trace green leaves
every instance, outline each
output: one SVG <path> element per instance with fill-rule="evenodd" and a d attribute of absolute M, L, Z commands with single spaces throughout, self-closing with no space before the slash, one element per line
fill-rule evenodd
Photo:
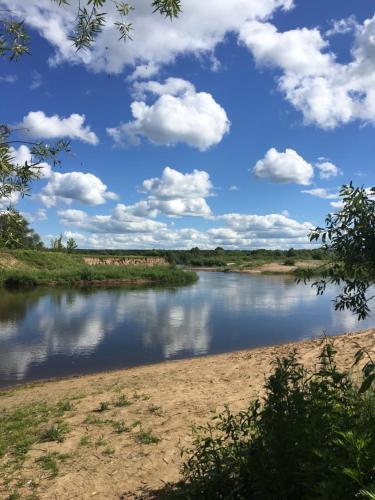
<path fill-rule="evenodd" d="M 367 189 L 363 187 L 356 188 L 351 184 L 342 186 L 340 193 L 343 203 L 343 207 L 339 212 L 326 216 L 326 228 L 317 227 L 310 232 L 310 241 L 317 241 L 321 239 L 324 248 L 331 257 L 331 262 L 322 272 L 322 279 L 312 284 L 317 288 L 318 295 L 324 293 L 327 284 L 331 283 L 342 286 L 342 292 L 335 298 L 335 309 L 340 310 L 348 309 L 357 315 L 359 319 L 365 319 L 370 313 L 370 303 L 375 297 L 369 293 L 375 282 L 375 188 Z"/>
<path fill-rule="evenodd" d="M 152 7 L 154 8 L 154 12 L 158 12 L 166 17 L 168 17 L 171 19 L 178 17 L 182 10 L 181 7 L 181 0 L 154 0 L 152 3 Z"/>
<path fill-rule="evenodd" d="M 308 499 L 350 500 L 357 498 L 372 498 L 375 475 L 375 395 L 371 391 L 365 394 L 358 391 L 348 372 L 338 370 L 335 360 L 336 349 L 332 339 L 324 337 L 317 371 L 309 372 L 298 362 L 295 351 L 285 358 L 276 360 L 274 373 L 266 380 L 264 400 L 252 403 L 247 410 L 233 414 L 228 407 L 206 426 L 195 429 L 193 449 L 183 451 L 188 457 L 184 465 L 184 481 L 173 498 L 248 499 Z M 357 352 L 354 360 L 360 362 L 362 356 Z"/>

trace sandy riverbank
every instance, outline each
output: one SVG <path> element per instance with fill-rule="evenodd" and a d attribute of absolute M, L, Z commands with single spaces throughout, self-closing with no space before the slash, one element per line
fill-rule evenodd
<path fill-rule="evenodd" d="M 264 379 L 271 371 L 273 358 L 285 355 L 295 347 L 299 357 L 307 367 L 314 367 L 319 349 L 319 340 L 313 340 L 268 347 L 220 355 L 164 363 L 125 370 L 41 383 L 0 392 L 0 416 L 24 405 L 34 404 L 38 401 L 47 401 L 49 405 L 55 405 L 61 400 L 70 401 L 70 409 L 63 414 L 62 421 L 70 426 L 63 442 L 39 443 L 32 446 L 20 471 L 13 472 L 9 469 L 0 482 L 0 498 L 6 498 L 14 490 L 25 496 L 32 494 L 41 499 L 79 499 L 98 498 L 103 499 L 138 498 L 141 490 L 160 488 L 166 482 L 178 480 L 181 461 L 179 445 L 185 446 L 190 444 L 191 424 L 204 424 L 227 403 L 235 410 L 244 409 L 250 400 L 262 394 Z M 351 333 L 336 337 L 338 366 L 350 368 L 356 347 L 355 343 L 375 349 L 375 328 L 357 333 Z M 50 471 L 44 470 L 36 460 L 40 457 L 55 452 L 68 455 L 59 465 L 57 476 L 52 479 Z M 160 438 L 158 443 L 146 444 L 145 435 Z M 108 408 L 97 412 L 102 402 L 108 402 Z M 121 395 L 126 397 L 127 403 L 120 407 Z M 3 465 L 9 459 L 9 453 L 1 459 Z M 3 483 L 7 478 L 11 480 L 8 486 Z"/>

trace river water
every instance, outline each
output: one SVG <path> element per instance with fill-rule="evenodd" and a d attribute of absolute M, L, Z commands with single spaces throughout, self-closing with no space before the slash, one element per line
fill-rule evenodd
<path fill-rule="evenodd" d="M 199 281 L 190 286 L 174 288 L 59 289 L 39 289 L 9 292 L 0 288 L 0 386 L 7 386 L 40 379 L 101 371 L 200 355 L 225 352 L 320 336 L 324 330 L 331 335 L 374 326 L 374 318 L 359 323 L 349 312 L 335 312 L 332 301 L 337 290 L 331 287 L 324 296 L 318 296 L 309 285 L 298 284 L 291 278 L 283 276 L 270 276 L 201 272 Z"/>

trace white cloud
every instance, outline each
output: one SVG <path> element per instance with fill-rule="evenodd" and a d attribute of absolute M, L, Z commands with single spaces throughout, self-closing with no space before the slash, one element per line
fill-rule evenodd
<path fill-rule="evenodd" d="M 28 146 L 24 145 L 20 145 L 18 148 L 10 147 L 10 153 L 13 159 L 13 163 L 16 165 L 24 165 L 25 163 L 32 164 L 33 163 L 31 152 Z M 39 178 L 46 179 L 50 178 L 52 174 L 52 168 L 48 163 L 44 162 L 40 162 L 33 170 L 38 174 Z"/>
<path fill-rule="evenodd" d="M 285 152 L 278 152 L 275 148 L 271 148 L 266 154 L 265 157 L 257 162 L 253 170 L 254 175 L 259 178 L 268 179 L 273 182 L 280 183 L 295 183 L 303 185 L 307 185 L 311 183 L 314 173 L 312 165 L 304 160 L 297 152 L 292 149 L 286 149 Z"/>
<path fill-rule="evenodd" d="M 305 193 L 319 198 L 326 199 L 337 199 L 338 197 L 338 193 L 331 193 L 328 189 L 324 188 L 315 188 L 313 189 L 307 190 L 303 190 L 302 193 Z"/>
<path fill-rule="evenodd" d="M 14 74 L 8 74 L 0 76 L 0 82 L 9 83 L 14 83 L 18 80 L 18 76 Z"/>
<path fill-rule="evenodd" d="M 60 7 L 49 0 L 1 0 L 1 4 L 13 10 L 52 44 L 55 50 L 54 56 L 50 58 L 50 64 L 59 64 L 65 61 L 85 64 L 92 70 L 120 74 L 126 65 L 144 65 L 151 63 L 159 65 L 173 62 L 178 55 L 187 54 L 212 56 L 216 46 L 225 39 L 226 34 L 239 31 L 244 22 L 251 19 L 267 19 L 279 8 L 289 9 L 294 4 L 292 0 L 212 0 L 190 0 L 183 5 L 183 12 L 179 19 L 172 22 L 157 14 L 152 13 L 153 9 L 149 0 L 137 0 L 134 11 L 130 13 L 129 20 L 134 28 L 133 40 L 125 44 L 119 43 L 118 31 L 112 26 L 108 26 L 98 38 L 91 51 L 76 51 L 69 38 L 77 13 L 78 0 L 69 1 L 70 6 Z M 111 2 L 107 2 L 105 8 L 111 21 L 115 20 L 115 5 Z"/>
<path fill-rule="evenodd" d="M 341 174 L 340 170 L 337 166 L 330 162 L 325 160 L 323 160 L 318 162 L 314 165 L 320 170 L 319 175 L 321 179 L 329 179 L 333 177 L 335 177 Z"/>
<path fill-rule="evenodd" d="M 43 80 L 42 76 L 38 71 L 34 70 L 32 70 L 31 73 L 31 78 L 30 89 L 35 90 L 39 88 L 43 84 Z"/>
<path fill-rule="evenodd" d="M 54 206 L 60 201 L 68 203 L 75 201 L 91 205 L 97 205 L 105 203 L 108 199 L 117 199 L 117 195 L 109 191 L 106 186 L 99 178 L 90 173 L 76 172 L 63 173 L 56 172 L 52 173 L 48 183 L 37 197 L 48 207 Z"/>
<path fill-rule="evenodd" d="M 236 185 L 233 185 L 229 186 L 229 191 L 239 191 L 239 187 Z"/>
<path fill-rule="evenodd" d="M 153 178 L 145 180 L 140 187 L 139 191 L 147 195 L 146 199 L 138 202 L 128 208 L 135 215 L 143 217 L 149 216 L 154 217 L 161 215 L 165 215 L 175 217 L 188 216 L 200 216 L 205 217 L 211 215 L 211 210 L 204 198 L 211 196 L 212 184 L 208 173 L 204 171 L 194 170 L 193 172 L 184 174 L 167 166 L 163 171 L 160 178 Z"/>
<path fill-rule="evenodd" d="M 28 212 L 22 212 L 22 215 L 31 223 L 33 223 L 37 221 L 44 221 L 48 220 L 47 212 L 46 209 L 40 208 L 42 209 L 37 209 L 36 212 L 32 213 Z"/>
<path fill-rule="evenodd" d="M 331 202 L 330 205 L 334 208 L 340 210 L 343 208 L 344 204 L 342 200 L 338 200 L 340 201 Z"/>
<path fill-rule="evenodd" d="M 129 81 L 132 81 L 140 79 L 148 79 L 152 77 L 157 75 L 159 73 L 160 69 L 159 65 L 156 64 L 151 62 L 152 63 L 138 65 L 133 72 L 128 78 Z"/>
<path fill-rule="evenodd" d="M 226 248 L 275 248 L 306 247 L 310 246 L 307 234 L 314 225 L 308 222 L 301 223 L 281 214 L 272 214 L 262 215 L 233 213 L 211 218 L 212 225 L 221 222 L 225 224 L 221 227 L 212 227 L 203 232 L 194 228 L 172 229 L 165 224 L 145 218 L 135 216 L 129 208 L 123 205 L 118 205 L 112 214 L 107 216 L 90 216 L 84 212 L 75 210 L 59 211 L 63 223 L 70 227 L 70 232 L 75 228 L 76 239 L 83 246 L 96 248 L 103 247 L 104 239 L 108 248 L 191 248 L 195 246 L 202 248 L 215 248 L 219 246 Z"/>
<path fill-rule="evenodd" d="M 352 15 L 347 18 L 345 18 L 338 20 L 334 20 L 332 23 L 332 28 L 325 33 L 326 36 L 330 36 L 346 34 L 351 32 L 358 28 L 358 24 L 355 18 L 356 17 Z"/>
<path fill-rule="evenodd" d="M 57 212 L 61 218 L 61 222 L 69 227 L 73 226 L 79 230 L 81 230 L 96 234 L 100 233 L 115 234 L 131 234 L 133 239 L 135 232 L 144 235 L 154 231 L 157 233 L 166 227 L 164 223 L 136 216 L 132 212 L 128 207 L 122 204 L 118 204 L 110 215 L 101 215 L 89 216 L 85 211 L 70 209 Z M 103 237 L 101 237 L 101 244 L 103 248 Z"/>
<path fill-rule="evenodd" d="M 315 124 L 325 129 L 330 129 L 357 120 L 363 123 L 375 123 L 375 42 L 375 17 L 365 20 L 363 24 L 355 26 L 355 40 L 351 51 L 352 61 L 346 64 L 337 63 L 335 54 L 329 51 L 329 44 L 317 28 L 310 29 L 304 28 L 280 32 L 270 23 L 262 23 L 251 20 L 242 27 L 240 38 L 253 54 L 257 64 L 278 68 L 282 73 L 278 80 L 279 88 L 289 102 L 297 109 L 302 112 L 306 123 Z M 349 22 L 336 26 L 336 30 L 348 29 Z"/>
<path fill-rule="evenodd" d="M 122 123 L 117 127 L 107 128 L 108 133 L 118 146 L 126 143 L 139 146 L 142 136 L 154 144 L 172 146 L 179 143 L 183 143 L 203 151 L 219 143 L 231 127 L 225 111 L 214 99 L 211 94 L 204 92 L 197 92 L 192 84 L 186 80 L 175 78 L 168 78 L 164 84 L 154 81 L 135 83 L 134 90 L 140 100 L 133 101 L 131 105 L 133 120 L 127 123 Z M 150 106 L 145 101 L 145 93 L 150 93 L 158 97 Z"/>
<path fill-rule="evenodd" d="M 67 138 L 80 140 L 87 143 L 95 145 L 99 142 L 98 138 L 94 132 L 92 132 L 90 126 L 84 126 L 85 119 L 85 115 L 80 115 L 75 113 L 66 118 L 62 118 L 57 115 L 48 116 L 42 111 L 37 111 L 33 112 L 29 112 L 18 125 L 19 128 L 24 129 L 24 134 L 32 138 L 39 139 L 39 138 L 48 139 L 67 137 Z"/>

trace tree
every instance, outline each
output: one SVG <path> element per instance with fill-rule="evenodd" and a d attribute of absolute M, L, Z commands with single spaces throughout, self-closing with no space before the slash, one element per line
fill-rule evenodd
<path fill-rule="evenodd" d="M 20 248 L 39 249 L 43 248 L 43 244 L 38 234 L 34 230 L 29 227 L 29 223 L 27 221 L 18 211 L 13 208 L 11 208 L 0 213 L 0 248 L 16 249 Z"/>
<path fill-rule="evenodd" d="M 349 309 L 361 319 L 366 318 L 370 312 L 370 303 L 375 297 L 373 287 L 375 283 L 375 187 L 368 189 L 362 187 L 356 188 L 351 184 L 342 186 L 340 193 L 343 203 L 343 207 L 339 212 L 328 215 L 325 220 L 326 226 L 315 228 L 310 234 L 310 241 L 322 240 L 323 248 L 327 250 L 330 256 L 330 263 L 323 268 L 322 278 L 314 282 L 318 294 L 323 294 L 328 283 L 341 286 L 341 293 L 335 298 L 335 310 Z M 305 278 L 311 278 L 308 274 Z"/>
<path fill-rule="evenodd" d="M 67 241 L 66 245 L 66 249 L 68 253 L 73 253 L 78 247 L 77 243 L 76 242 L 73 238 L 69 238 Z"/>
<path fill-rule="evenodd" d="M 52 250 L 61 252 L 65 250 L 65 248 L 63 242 L 63 236 L 61 233 L 60 236 L 51 240 L 51 248 Z"/>

